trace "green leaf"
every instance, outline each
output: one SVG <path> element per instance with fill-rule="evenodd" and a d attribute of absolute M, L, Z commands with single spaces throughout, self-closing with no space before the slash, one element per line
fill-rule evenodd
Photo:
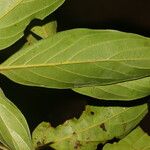
<path fill-rule="evenodd" d="M 143 105 L 131 107 L 106 107 L 88 106 L 79 119 L 75 119 L 69 120 L 62 125 L 61 125 L 56 128 L 50 127 L 52 126 L 48 123 L 43 122 L 34 130 L 32 138 L 33 140 L 34 147 L 38 149 L 39 148 L 43 147 L 46 145 L 55 149 L 60 150 L 64 150 L 68 149 L 71 150 L 75 149 L 88 150 L 95 150 L 98 144 L 100 143 L 104 143 L 109 140 L 113 139 L 114 137 L 118 138 L 122 138 L 123 137 L 127 134 L 140 122 L 147 112 L 147 105 L 145 104 Z"/>
<path fill-rule="evenodd" d="M 22 114 L 14 104 L 6 98 L 1 89 L 0 92 L 0 143 L 1 143 L 5 146 L 12 150 L 32 150 L 32 144 L 29 129 L 26 121 L 23 115 Z"/>
<path fill-rule="evenodd" d="M 146 77 L 148 78 L 145 78 L 137 80 L 126 82 L 115 84 L 103 86 L 98 86 L 88 87 L 78 88 L 72 89 L 76 92 L 99 99 L 112 100 L 134 100 L 139 99 L 143 97 L 148 96 L 150 93 L 150 77 Z"/>
<path fill-rule="evenodd" d="M 145 133 L 140 127 L 138 127 L 134 130 L 128 135 L 123 139 L 117 143 L 111 144 L 106 144 L 103 149 L 104 150 L 150 150 L 150 136 Z"/>
<path fill-rule="evenodd" d="M 18 52 L 1 65 L 0 66 L 0 72 L 9 78 L 16 82 L 27 85 L 54 88 L 73 88 L 89 86 L 98 86 L 117 83 L 132 80 L 143 78 L 150 76 L 150 39 L 134 34 L 126 33 L 117 31 L 107 30 L 76 29 L 58 33 L 52 37 L 42 40 L 31 46 Z"/>
<path fill-rule="evenodd" d="M 36 18 L 39 19 L 43 19 L 58 8 L 64 1 L 65 0 L 12 0 L 1 0 L 0 3 L 0 50 L 5 48 L 11 45 L 17 41 L 17 40 L 23 36 L 23 32 L 26 27 L 30 22 L 32 20 Z"/>
<path fill-rule="evenodd" d="M 57 29 L 57 22 L 55 21 L 51 21 L 53 22 L 50 22 L 46 24 L 45 24 L 42 26 L 36 26 L 31 29 L 31 31 L 35 34 L 39 36 L 43 39 L 53 36 L 55 33 L 56 35 Z"/>
<path fill-rule="evenodd" d="M 38 36 L 39 36 L 44 39 L 52 36 L 55 34 L 56 34 L 57 30 L 57 22 L 55 21 L 51 21 L 53 22 L 50 22 L 41 26 L 36 26 L 31 29 L 32 32 L 27 36 L 27 41 L 24 46 L 23 48 L 24 48 L 33 44 L 36 42 L 38 42 L 38 40 L 33 34 L 33 33 Z"/>

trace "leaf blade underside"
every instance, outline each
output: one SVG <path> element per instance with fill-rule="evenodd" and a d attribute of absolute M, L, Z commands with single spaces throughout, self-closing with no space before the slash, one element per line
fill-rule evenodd
<path fill-rule="evenodd" d="M 23 36 L 23 32 L 29 23 L 34 19 L 43 19 L 58 8 L 62 3 L 63 5 L 64 0 L 12 0 L 1 0 L 0 3 L 0 50 L 6 48 L 14 43 Z"/>
<path fill-rule="evenodd" d="M 106 107 L 88 106 L 79 119 L 75 119 L 69 120 L 62 125 L 58 126 L 59 127 L 54 128 L 48 123 L 43 122 L 35 129 L 32 136 L 33 142 L 35 148 L 39 148 L 46 145 L 55 149 L 60 150 L 71 149 L 69 150 L 76 149 L 87 150 L 96 149 L 97 145 L 100 143 L 104 143 L 109 140 L 113 139 L 114 137 L 118 138 L 122 138 L 123 137 L 127 134 L 140 122 L 147 112 L 147 108 L 146 104 L 143 105 L 131 107 Z"/>
<path fill-rule="evenodd" d="M 46 87 L 51 88 L 58 88 L 62 89 L 67 88 L 74 88 L 94 86 L 106 85 L 144 78 L 150 75 L 150 41 L 149 39 L 135 34 L 131 34 L 117 31 L 107 30 L 73 29 L 75 30 L 71 30 L 58 33 L 52 37 L 42 40 L 34 45 L 22 50 L 18 52 L 3 63 L 0 67 L 0 72 L 9 78 L 16 82 L 27 85 L 36 86 Z"/>
<path fill-rule="evenodd" d="M 13 150 L 21 150 L 19 149 L 26 150 L 32 150 L 32 146 L 30 134 L 28 126 L 26 121 L 23 115 L 22 114 L 14 104 L 6 98 L 1 89 L 0 90 L 0 142 L 10 149 Z"/>
<path fill-rule="evenodd" d="M 90 87 L 76 88 L 72 90 L 74 91 L 81 94 L 89 96 L 94 98 L 108 100 L 123 100 L 127 101 L 130 100 L 134 100 L 142 98 L 148 96 L 150 93 L 150 77 L 145 78 L 141 79 L 131 81 L 115 84 L 103 86 L 96 86 Z"/>
<path fill-rule="evenodd" d="M 104 150 L 128 150 L 126 149 L 131 150 L 150 150 L 150 136 L 143 131 L 140 127 L 138 127 L 130 133 L 128 134 L 130 135 L 128 135 L 117 143 L 110 144 L 106 144 L 103 149 Z"/>

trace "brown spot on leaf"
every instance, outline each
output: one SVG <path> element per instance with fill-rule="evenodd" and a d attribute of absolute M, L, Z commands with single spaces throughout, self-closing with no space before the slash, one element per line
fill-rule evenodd
<path fill-rule="evenodd" d="M 104 123 L 103 122 L 100 126 L 100 129 L 101 127 L 103 131 L 107 131 Z"/>
<path fill-rule="evenodd" d="M 74 149 L 80 149 L 82 145 L 80 142 L 81 141 L 76 141 L 75 146 L 74 144 Z"/>
<path fill-rule="evenodd" d="M 73 132 L 73 135 L 77 134 L 75 133 L 77 132 Z"/>

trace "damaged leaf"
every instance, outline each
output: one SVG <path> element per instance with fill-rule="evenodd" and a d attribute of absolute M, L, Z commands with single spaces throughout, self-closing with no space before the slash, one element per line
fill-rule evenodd
<path fill-rule="evenodd" d="M 143 105 L 131 107 L 105 107 L 87 106 L 85 111 L 83 113 L 79 119 L 75 119 L 69 120 L 62 125 L 61 125 L 56 128 L 50 127 L 52 126 L 48 123 L 44 122 L 39 125 L 34 131 L 32 136 L 34 147 L 38 149 L 46 145 L 55 149 L 60 150 L 71 149 L 69 150 L 76 149 L 92 150 L 96 149 L 97 145 L 100 143 L 104 143 L 116 137 L 117 138 L 121 138 L 125 136 L 127 134 L 140 122 L 147 112 L 147 105 L 145 104 Z"/>

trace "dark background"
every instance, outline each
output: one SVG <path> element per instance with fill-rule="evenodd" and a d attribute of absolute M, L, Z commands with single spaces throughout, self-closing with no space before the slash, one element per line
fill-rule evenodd
<path fill-rule="evenodd" d="M 107 29 L 113 29 L 140 34 L 146 36 L 150 37 L 150 0 L 66 0 L 62 7 L 57 10 L 54 14 L 58 22 L 58 31 L 65 30 L 75 28 L 80 28 Z M 5 77 L 0 74 L 0 86 L 4 91 L 6 96 L 14 102 L 21 110 L 27 119 L 29 123 L 31 130 L 33 130 L 37 124 L 43 121 L 50 121 L 54 127 L 58 125 L 58 124 L 62 123 L 67 119 L 74 117 L 79 117 L 84 109 L 86 104 L 97 105 L 120 105 L 131 106 L 149 100 L 149 97 L 139 100 L 125 103 L 123 102 L 113 102 L 101 101 L 77 94 L 69 90 L 58 90 L 42 88 L 34 87 L 29 87 L 21 85 L 14 83 Z M 3 61 L 13 53 L 14 53 L 17 45 L 15 44 L 10 48 L 4 51 L 0 51 L 0 61 Z M 144 118 L 141 124 L 144 130 L 150 134 L 150 114 Z M 19 41 L 22 42 L 22 39 Z"/>

